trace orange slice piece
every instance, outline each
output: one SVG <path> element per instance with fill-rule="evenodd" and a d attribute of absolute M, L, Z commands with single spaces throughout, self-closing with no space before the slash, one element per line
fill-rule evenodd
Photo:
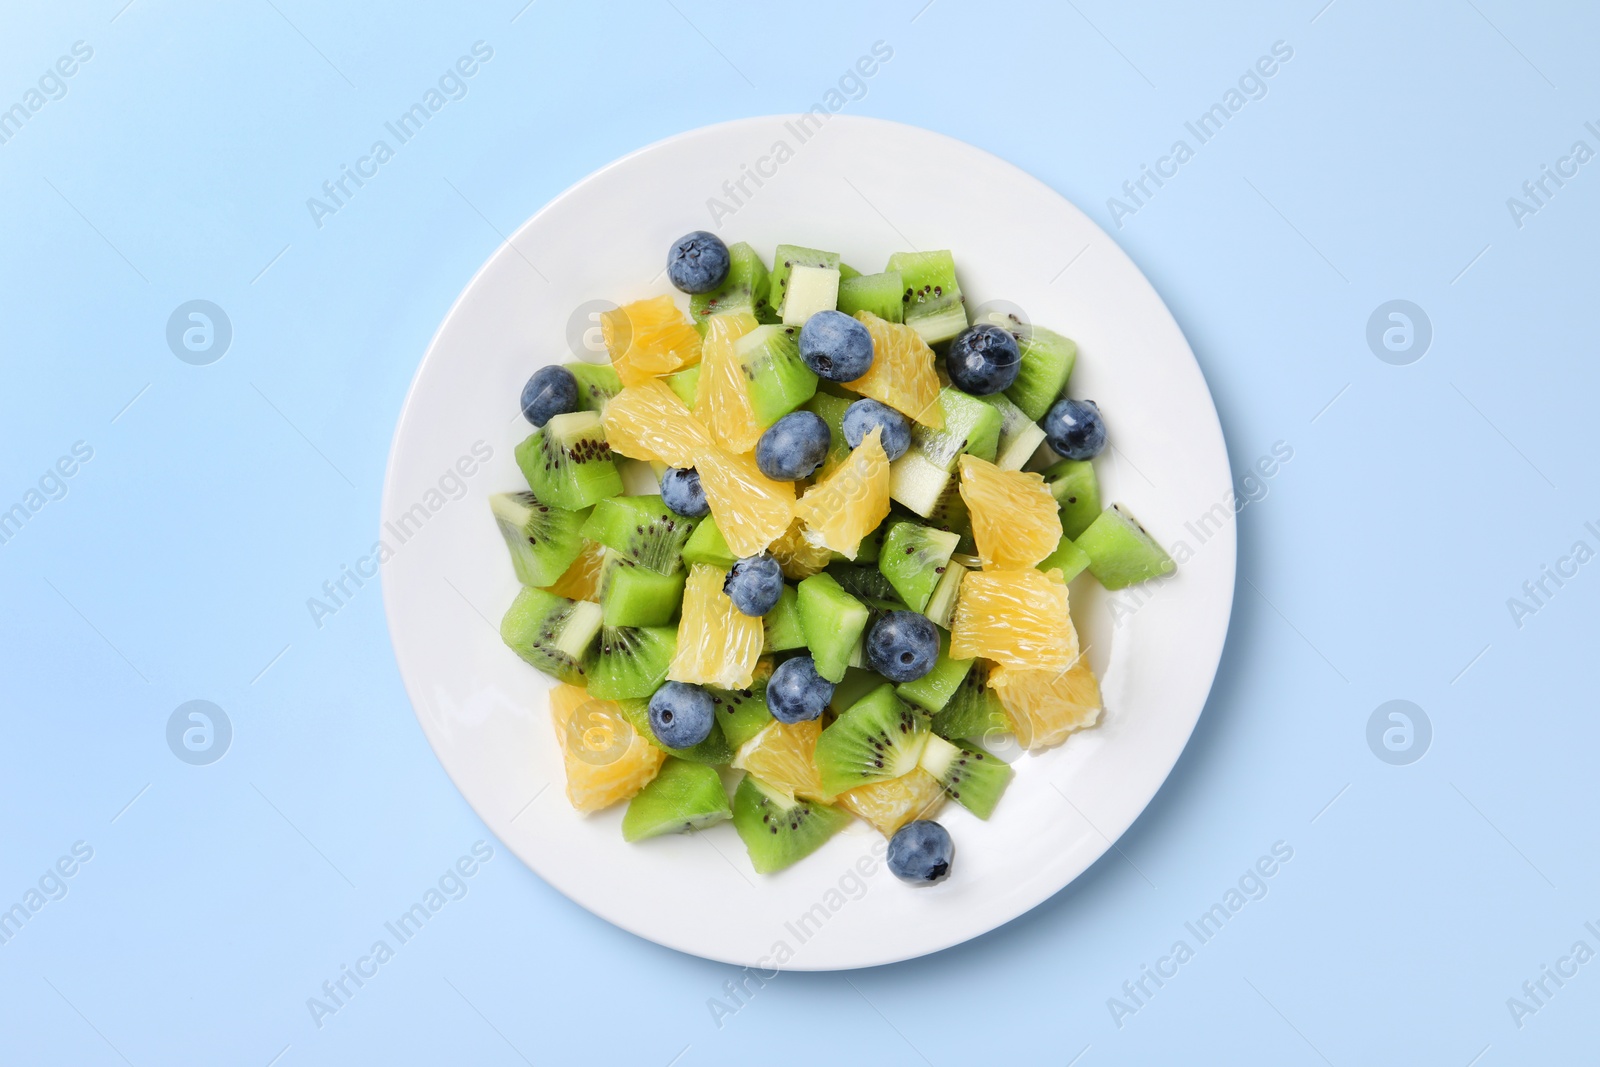
<path fill-rule="evenodd" d="M 963 578 L 952 625 L 950 655 L 954 660 L 982 657 L 1004 665 L 1029 670 L 1065 671 L 1079 655 L 1078 639 L 1070 616 L 1068 590 L 1059 570 L 1044 573 L 1029 569 L 969 571 Z"/>
<path fill-rule="evenodd" d="M 730 549 L 740 558 L 759 554 L 787 531 L 795 515 L 795 496 L 793 483 L 773 481 L 762 474 L 751 454 L 742 454 L 707 445 L 695 456 L 692 464 L 698 471 L 708 504 L 718 527 Z"/>
<path fill-rule="evenodd" d="M 675 467 L 694 467 L 696 451 L 712 446 L 710 436 L 670 387 L 660 380 L 647 380 L 639 384 L 627 386 L 608 402 L 602 419 L 607 441 L 614 452 L 634 459 L 662 462 Z"/>
<path fill-rule="evenodd" d="M 905 823 L 918 819 L 931 818 L 944 801 L 945 793 L 938 780 L 919 767 L 901 777 L 858 787 L 841 793 L 835 799 L 837 804 L 871 824 L 888 838 Z"/>
<path fill-rule="evenodd" d="M 1058 504 L 1040 474 L 1015 470 L 1006 470 L 973 455 L 960 456 L 959 492 L 969 511 L 977 553 L 985 568 L 1032 568 L 1057 550 L 1062 534 Z"/>
<path fill-rule="evenodd" d="M 999 666 L 991 671 L 988 682 L 1012 721 L 1018 743 L 1031 750 L 1057 745 L 1073 731 L 1095 725 L 1102 711 L 1102 699 L 1098 683 L 1085 657 L 1080 655 L 1067 670 L 1033 670 Z"/>
<path fill-rule="evenodd" d="M 632 729 L 616 703 L 592 698 L 584 688 L 563 684 L 550 691 L 550 709 L 565 768 L 567 797 L 575 809 L 588 814 L 634 796 L 654 778 L 666 755 Z"/>
<path fill-rule="evenodd" d="M 601 314 L 602 337 L 612 358 L 613 366 L 624 385 L 633 385 L 699 363 L 701 355 L 701 339 L 698 332 L 668 294 L 634 302 Z"/>
<path fill-rule="evenodd" d="M 727 571 L 705 564 L 693 564 L 685 584 L 675 655 L 667 673 L 668 679 L 736 690 L 750 688 L 764 642 L 763 619 L 743 615 L 722 590 Z"/>
<path fill-rule="evenodd" d="M 911 326 L 890 323 L 866 311 L 857 312 L 856 318 L 866 326 L 872 338 L 874 351 L 873 364 L 865 376 L 844 384 L 846 388 L 880 401 L 920 423 L 935 428 L 944 427 L 943 411 L 938 402 L 940 384 L 934 365 L 934 353 Z"/>
<path fill-rule="evenodd" d="M 598 602 L 601 570 L 604 559 L 605 546 L 595 542 L 585 541 L 582 551 L 556 581 L 546 588 L 548 592 L 571 599 Z"/>
<path fill-rule="evenodd" d="M 710 316 L 706 321 L 707 329 L 702 348 L 701 370 L 694 413 L 718 444 L 736 454 L 752 451 L 764 431 L 755 419 L 743 367 L 734 355 L 734 342 L 757 327 L 757 321 L 752 314 L 737 312 Z"/>
<path fill-rule="evenodd" d="M 785 724 L 775 720 L 741 747 L 732 762 L 733 768 L 744 770 L 789 795 L 828 803 L 833 799 L 822 790 L 819 772 L 815 763 L 815 750 L 821 731 L 820 718 L 795 724 Z"/>
<path fill-rule="evenodd" d="M 888 515 L 890 503 L 890 473 L 888 460 L 881 444 L 882 428 L 875 427 L 837 468 L 807 490 L 795 507 L 795 513 L 806 525 L 805 537 L 811 543 L 854 559 L 862 538 L 875 529 Z"/>
<path fill-rule="evenodd" d="M 832 551 L 826 547 L 812 544 L 804 536 L 806 528 L 801 519 L 795 519 L 785 533 L 767 548 L 767 552 L 777 560 L 784 576 L 791 580 L 798 581 L 822 571 L 832 559 Z"/>

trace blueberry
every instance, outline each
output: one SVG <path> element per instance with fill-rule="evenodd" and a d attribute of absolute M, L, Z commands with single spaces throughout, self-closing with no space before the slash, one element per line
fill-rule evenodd
<path fill-rule="evenodd" d="M 1097 405 L 1091 400 L 1080 401 L 1069 398 L 1060 398 L 1049 410 L 1040 423 L 1050 447 L 1067 460 L 1089 460 L 1101 452 L 1106 442 L 1106 427 Z"/>
<path fill-rule="evenodd" d="M 967 328 L 952 340 L 946 358 L 947 369 L 952 385 L 974 396 L 990 395 L 1006 389 L 1015 381 L 1021 366 L 1021 354 L 1016 338 L 1008 331 L 994 324 L 979 324 Z"/>
<path fill-rule="evenodd" d="M 712 697 L 701 686 L 668 680 L 649 698 L 648 713 L 649 723 L 657 739 L 666 747 L 678 749 L 689 748 L 706 740 L 714 723 L 715 706 Z"/>
<path fill-rule="evenodd" d="M 743 558 L 736 561 L 728 572 L 722 589 L 742 614 L 753 617 L 764 616 L 776 606 L 783 590 L 783 576 L 778 562 L 770 555 L 764 552 L 758 555 Z"/>
<path fill-rule="evenodd" d="M 660 484 L 660 492 L 664 504 L 675 513 L 687 517 L 701 517 L 709 514 L 709 506 L 697 471 L 693 468 L 668 468 L 662 476 Z"/>
<path fill-rule="evenodd" d="M 837 310 L 825 310 L 816 313 L 806 320 L 800 332 L 799 343 L 800 356 L 809 369 L 823 379 L 838 382 L 852 381 L 865 375 L 872 365 L 874 352 L 871 335 L 863 323 Z"/>
<path fill-rule="evenodd" d="M 871 625 L 866 635 L 865 648 L 868 664 L 874 671 L 896 683 L 910 682 L 923 677 L 931 671 L 939 653 L 939 639 L 936 627 L 925 615 L 907 610 L 887 612 Z"/>
<path fill-rule="evenodd" d="M 911 432 L 909 420 L 901 413 L 875 400 L 863 399 L 854 402 L 847 408 L 842 420 L 842 429 L 847 443 L 852 449 L 858 446 L 863 438 L 875 427 L 882 427 L 881 443 L 889 461 L 893 461 L 905 453 L 910 446 Z"/>
<path fill-rule="evenodd" d="M 715 235 L 705 231 L 695 231 L 675 241 L 669 253 L 667 268 L 669 279 L 674 286 L 685 293 L 696 294 L 710 292 L 723 284 L 729 271 L 730 261 L 728 249 L 722 240 Z"/>
<path fill-rule="evenodd" d="M 524 416 L 534 427 L 543 427 L 550 418 L 577 410 L 579 404 L 578 385 L 572 373 L 561 366 L 546 366 L 537 371 L 529 378 L 522 391 L 521 405 Z"/>
<path fill-rule="evenodd" d="M 795 411 L 781 418 L 764 432 L 757 444 L 755 455 L 758 468 L 770 479 L 792 481 L 809 476 L 826 458 L 831 440 L 830 428 L 821 417 L 809 411 Z"/>
<path fill-rule="evenodd" d="M 812 656 L 804 655 L 787 660 L 778 666 L 770 676 L 766 693 L 767 706 L 776 720 L 787 724 L 791 724 L 817 719 L 832 699 L 835 685 L 817 674 Z"/>
<path fill-rule="evenodd" d="M 939 823 L 928 820 L 916 820 L 900 828 L 890 840 L 887 856 L 888 867 L 894 875 L 904 881 L 917 885 L 930 885 L 944 880 L 949 874 L 953 856 L 953 843 L 947 830 Z"/>

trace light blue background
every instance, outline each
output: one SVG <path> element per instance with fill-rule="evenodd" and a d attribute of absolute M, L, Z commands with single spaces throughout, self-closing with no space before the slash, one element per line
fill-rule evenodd
<path fill-rule="evenodd" d="M 0 1062 L 26 1064 L 640 1063 L 798 1062 L 1144 1064 L 1158 1062 L 1529 1064 L 1593 1058 L 1600 964 L 1592 961 L 1519 1030 L 1505 1003 L 1600 921 L 1595 825 L 1594 637 L 1600 566 L 1587 566 L 1519 629 L 1505 603 L 1600 519 L 1593 454 L 1595 249 L 1600 163 L 1590 163 L 1519 229 L 1505 203 L 1600 120 L 1595 13 L 1583 5 L 1472 0 L 1193 4 L 818 2 L 799 9 L 677 0 L 618 5 L 512 0 L 456 5 L 12 1 L 0 17 L 0 107 L 9 106 L 80 39 L 94 56 L 0 151 L 0 508 L 15 502 L 79 440 L 95 455 L 0 552 L 5 731 L 0 767 L 0 901 L 16 901 L 78 840 L 95 855 L 0 953 Z M 502 848 L 428 927 L 319 1030 L 305 1003 L 486 831 L 440 770 L 400 688 L 374 583 L 318 631 L 304 602 L 372 543 L 390 432 L 415 366 L 445 310 L 506 232 L 591 170 L 646 143 L 710 122 L 809 107 L 878 39 L 895 55 L 847 111 L 917 123 L 969 141 L 1030 169 L 1113 231 L 1171 305 L 1205 367 L 1240 475 L 1279 440 L 1295 454 L 1240 517 L 1240 577 L 1232 629 L 1211 701 L 1175 774 L 1117 850 L 1037 911 L 978 941 L 921 961 L 861 973 L 781 976 L 718 1029 L 706 1007 L 733 972 L 613 930 L 545 886 Z M 479 39 L 495 54 L 454 101 L 319 230 L 306 201 Z M 1108 1002 L 1279 840 L 1295 854 L 1254 901 L 1119 1030 Z M 1115 229 L 1106 203 L 1279 40 L 1294 57 L 1147 205 Z M 163 339 L 171 310 L 195 297 L 221 304 L 235 329 L 226 358 L 203 368 L 178 361 Z M 164 741 L 168 715 L 191 698 L 216 701 L 233 722 L 232 750 L 210 767 L 180 763 Z M 1425 308 L 1435 337 L 1420 363 L 1386 365 L 1365 344 L 1368 314 L 1394 297 Z M 1435 735 L 1423 760 L 1397 768 L 1368 751 L 1367 716 L 1396 697 L 1425 708 Z"/>

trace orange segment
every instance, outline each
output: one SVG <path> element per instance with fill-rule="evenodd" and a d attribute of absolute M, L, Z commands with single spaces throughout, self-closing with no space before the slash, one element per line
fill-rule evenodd
<path fill-rule="evenodd" d="M 676 467 L 693 467 L 696 452 L 711 445 L 710 436 L 670 387 L 660 380 L 647 380 L 639 384 L 627 386 L 608 402 L 602 420 L 608 442 L 614 452 L 634 459 L 663 462 Z"/>
<path fill-rule="evenodd" d="M 874 354 L 872 366 L 864 377 L 844 384 L 846 388 L 884 403 L 920 423 L 935 428 L 944 427 L 943 411 L 938 402 L 940 384 L 934 366 L 934 352 L 910 326 L 890 323 L 865 310 L 855 316 L 866 326 L 873 340 Z"/>
<path fill-rule="evenodd" d="M 931 818 L 942 804 L 945 794 L 938 780 L 919 767 L 902 777 L 858 787 L 839 794 L 835 799 L 837 804 L 871 824 L 888 838 L 905 823 L 918 819 Z"/>
<path fill-rule="evenodd" d="M 793 483 L 773 481 L 760 472 L 752 455 L 734 453 L 708 445 L 696 455 L 691 465 L 697 468 L 710 509 L 729 548 L 740 558 L 759 554 L 786 532 L 796 512 Z"/>
<path fill-rule="evenodd" d="M 633 385 L 699 362 L 701 354 L 701 336 L 669 295 L 656 297 L 631 303 L 601 315 L 602 336 L 612 358 L 613 365 L 624 385 Z"/>
<path fill-rule="evenodd" d="M 960 456 L 959 492 L 969 511 L 977 553 L 985 568 L 1031 568 L 1056 551 L 1062 535 L 1058 504 L 1039 474 L 1017 470 L 1005 470 L 976 456 Z"/>
<path fill-rule="evenodd" d="M 732 762 L 733 768 L 744 770 L 789 795 L 830 803 L 832 798 L 822 790 L 814 755 L 821 728 L 820 719 L 795 724 L 785 724 L 775 720 L 741 747 Z"/>
<path fill-rule="evenodd" d="M 634 796 L 654 778 L 666 755 L 632 729 L 615 702 L 592 699 L 583 688 L 562 684 L 550 691 L 550 709 L 565 768 L 567 797 L 575 809 L 588 814 Z"/>
<path fill-rule="evenodd" d="M 1044 573 L 1030 569 L 971 571 L 964 575 L 952 625 L 950 655 L 954 659 L 985 658 L 1020 669 L 1061 671 L 1069 668 L 1079 652 L 1077 635 L 1070 616 L 1068 591 L 1059 570 Z"/>
<path fill-rule="evenodd" d="M 743 367 L 734 355 L 734 342 L 757 327 L 757 321 L 752 314 L 739 312 L 709 316 L 702 348 L 701 371 L 694 413 L 718 444 L 731 451 L 741 453 L 753 450 L 763 431 L 754 416 Z"/>
<path fill-rule="evenodd" d="M 744 689 L 750 686 L 764 643 L 764 630 L 761 618 L 747 616 L 737 610 L 723 591 L 726 571 L 706 564 L 695 564 L 690 567 L 683 598 L 676 651 L 666 676 L 671 680 L 716 686 L 725 689 Z"/>
<path fill-rule="evenodd" d="M 881 444 L 882 428 L 875 427 L 837 468 L 806 491 L 795 508 L 795 513 L 808 527 L 805 534 L 808 541 L 854 559 L 862 538 L 876 528 L 888 515 L 890 473 L 888 460 Z"/>
<path fill-rule="evenodd" d="M 1059 743 L 1075 730 L 1092 726 L 1098 721 L 1103 706 L 1098 683 L 1085 657 L 1079 655 L 1068 670 L 1030 670 L 999 666 L 991 671 L 988 681 L 1012 721 L 1018 743 L 1029 750 L 1049 747 Z"/>
<path fill-rule="evenodd" d="M 806 528 L 801 520 L 795 519 L 784 534 L 770 545 L 767 550 L 778 562 L 784 576 L 791 580 L 800 580 L 822 571 L 832 559 L 831 550 L 824 546 L 812 545 L 804 536 Z"/>
<path fill-rule="evenodd" d="M 595 542 L 585 541 L 582 551 L 562 575 L 548 587 L 547 591 L 570 599 L 598 602 L 600 574 L 604 560 L 605 546 Z"/>

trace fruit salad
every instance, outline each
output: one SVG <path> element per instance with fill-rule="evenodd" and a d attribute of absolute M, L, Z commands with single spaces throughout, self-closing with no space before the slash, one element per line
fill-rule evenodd
<path fill-rule="evenodd" d="M 514 451 L 528 486 L 489 500 L 521 587 L 500 625 L 507 647 L 558 682 L 548 701 L 572 807 L 585 814 L 626 802 L 621 831 L 629 843 L 731 822 L 758 873 L 776 872 L 806 857 L 854 818 L 889 837 L 889 868 L 910 884 L 936 884 L 952 874 L 954 842 L 936 816 L 948 801 L 988 820 L 1015 772 L 984 746 L 1010 734 L 1023 749 L 1043 750 L 1100 721 L 1101 693 L 1072 623 L 1069 583 L 1081 575 L 1113 590 L 1173 573 L 1175 563 L 1122 505 L 1103 507 L 1093 461 L 1107 443 L 1106 425 L 1095 402 L 1066 395 L 1078 348 L 1068 337 L 1002 313 L 971 322 L 950 251 L 895 253 L 878 274 L 861 274 L 832 252 L 779 244 L 770 267 L 754 248 L 697 230 L 669 249 L 667 277 L 678 291 L 637 299 L 602 316 L 610 362 L 541 367 L 522 390 L 522 412 L 535 429 Z M 621 464 L 648 464 L 660 492 L 625 495 Z"/>

